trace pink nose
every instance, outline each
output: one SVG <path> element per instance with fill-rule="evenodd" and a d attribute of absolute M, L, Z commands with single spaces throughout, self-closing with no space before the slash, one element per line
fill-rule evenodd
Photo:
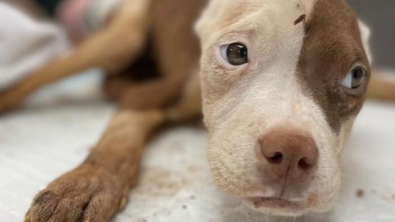
<path fill-rule="evenodd" d="M 260 155 L 261 162 L 264 167 L 265 174 L 275 180 L 285 176 L 291 179 L 295 182 L 300 183 L 309 182 L 313 173 L 315 171 L 318 158 L 318 150 L 313 140 L 310 136 L 278 130 L 279 131 L 272 131 L 259 139 L 258 156 Z"/>

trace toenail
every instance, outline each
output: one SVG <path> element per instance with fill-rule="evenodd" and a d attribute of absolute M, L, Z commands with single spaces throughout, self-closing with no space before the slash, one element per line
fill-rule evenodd
<path fill-rule="evenodd" d="M 120 203 L 119 211 L 121 211 L 125 208 L 127 201 L 127 197 L 123 197 Z"/>

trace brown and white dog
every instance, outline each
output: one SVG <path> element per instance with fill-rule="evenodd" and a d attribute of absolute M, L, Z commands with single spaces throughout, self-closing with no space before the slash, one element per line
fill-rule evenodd
<path fill-rule="evenodd" d="M 25 97 L 40 87 L 90 67 L 100 67 L 108 73 L 104 88 L 110 97 L 119 103 L 119 108 L 104 134 L 89 156 L 80 166 L 57 179 L 36 196 L 26 216 L 26 222 L 47 221 L 107 221 L 126 204 L 129 189 L 137 179 L 139 161 L 147 138 L 162 122 L 183 120 L 200 113 L 202 104 L 204 118 L 210 137 L 208 156 L 212 173 L 218 186 L 228 193 L 243 199 L 247 205 L 261 212 L 275 215 L 296 216 L 311 212 L 324 212 L 334 204 L 340 185 L 340 173 L 339 158 L 355 119 L 363 104 L 371 74 L 367 42 L 370 32 L 356 17 L 344 0 L 149 0 L 126 0 L 120 5 L 109 24 L 80 44 L 69 54 L 36 71 L 32 76 L 0 95 L 0 113 L 17 107 Z M 135 79 L 148 75 L 158 77 L 141 82 Z M 390 85 L 390 92 L 395 91 L 394 86 Z"/>

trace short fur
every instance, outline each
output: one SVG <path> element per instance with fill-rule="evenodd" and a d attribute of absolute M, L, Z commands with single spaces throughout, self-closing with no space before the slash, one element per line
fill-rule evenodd
<path fill-rule="evenodd" d="M 205 122 L 210 136 L 209 155 L 210 166 L 217 184 L 225 191 L 241 198 L 251 207 L 265 213 L 294 216 L 313 211 L 327 211 L 334 201 L 340 186 L 339 158 L 355 118 L 362 106 L 367 88 L 367 83 L 357 95 L 347 94 L 340 86 L 341 81 L 356 61 L 369 69 L 366 28 L 358 20 L 343 0 L 213 0 L 209 2 L 204 0 L 129 0 L 123 2 L 107 25 L 76 47 L 73 51 L 41 68 L 19 84 L 0 94 L 0 113 L 18 107 L 25 97 L 41 87 L 91 67 L 100 67 L 108 74 L 104 89 L 110 97 L 117 101 L 120 107 L 103 136 L 86 160 L 78 167 L 52 182 L 48 187 L 37 195 L 26 215 L 26 222 L 45 221 L 107 221 L 126 204 L 129 189 L 137 178 L 138 167 L 144 144 L 154 129 L 164 122 L 184 120 L 200 113 L 202 100 Z M 317 145 L 320 157 L 316 172 L 308 189 L 295 191 L 290 184 L 284 184 L 286 190 L 279 195 L 277 187 L 266 183 L 267 179 L 258 169 L 258 161 L 254 152 L 258 139 L 274 129 L 285 128 L 311 135 Z M 220 56 L 219 47 L 233 42 L 243 42 L 249 49 L 249 63 L 238 67 L 231 66 Z"/>

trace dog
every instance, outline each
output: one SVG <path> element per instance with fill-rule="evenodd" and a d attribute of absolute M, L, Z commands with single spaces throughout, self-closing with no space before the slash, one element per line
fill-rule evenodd
<path fill-rule="evenodd" d="M 182 121 L 202 113 L 209 135 L 208 159 L 215 182 L 225 192 L 240 198 L 250 207 L 265 214 L 288 216 L 298 216 L 311 212 L 323 212 L 329 210 L 334 203 L 340 187 L 340 157 L 355 119 L 363 105 L 371 78 L 370 51 L 368 46 L 369 30 L 356 16 L 344 0 L 189 0 L 129 0 L 121 3 L 107 25 L 91 35 L 68 54 L 35 71 L 32 75 L 15 86 L 0 94 L 0 113 L 18 107 L 27 96 L 41 87 L 91 67 L 102 68 L 107 75 L 103 88 L 109 97 L 119 103 L 119 109 L 112 119 L 104 134 L 81 165 L 55 180 L 36 196 L 26 215 L 25 222 L 46 221 L 81 221 L 88 222 L 107 221 L 126 205 L 129 190 L 136 182 L 144 146 L 149 138 L 161 124 L 171 121 Z M 371 95 L 375 97 L 393 99 L 394 85 L 389 83 L 384 94 L 373 90 Z"/>

